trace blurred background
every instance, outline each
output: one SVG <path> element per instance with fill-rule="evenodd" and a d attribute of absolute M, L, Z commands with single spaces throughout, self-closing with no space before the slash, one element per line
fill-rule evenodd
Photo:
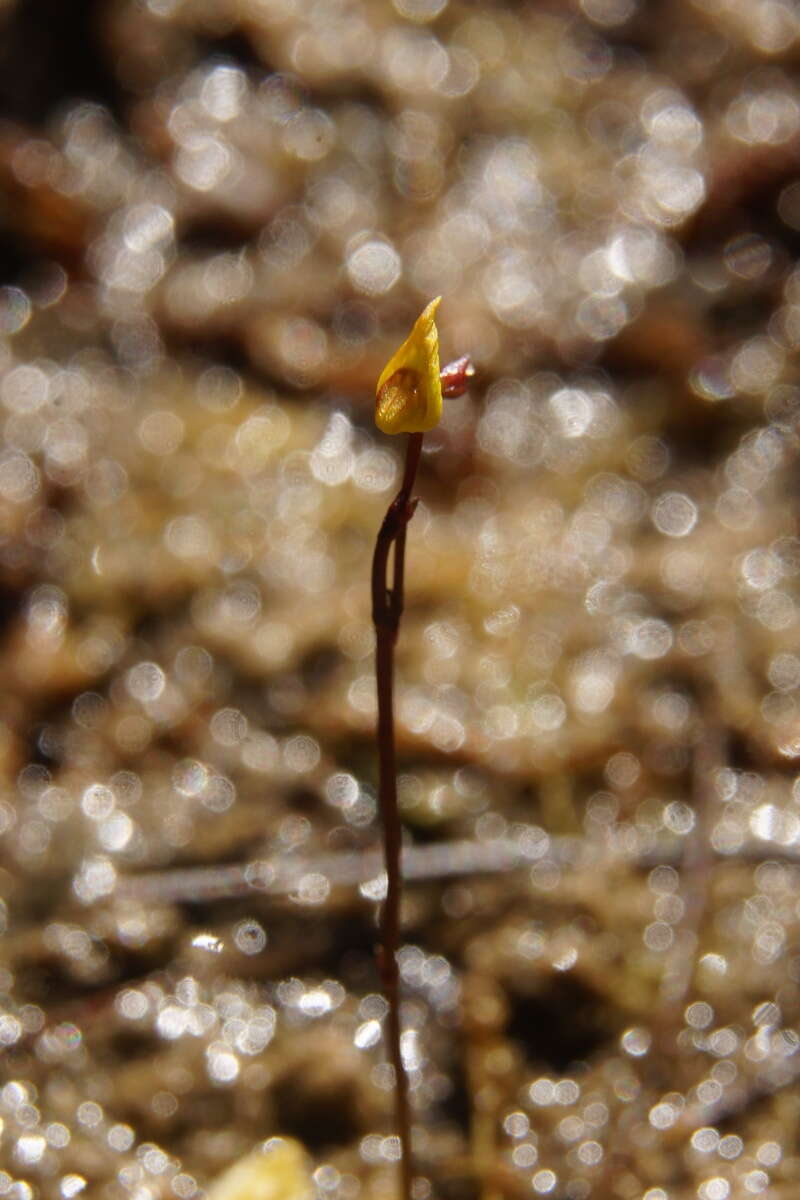
<path fill-rule="evenodd" d="M 374 535 L 398 481 L 402 444 L 372 427 L 374 379 L 423 306 L 441 292 L 442 360 L 471 353 L 478 375 L 426 441 L 407 563 L 407 608 L 397 658 L 400 785 L 408 841 L 402 960 L 404 1044 L 416 1116 L 417 1200 L 548 1196 L 562 1200 L 787 1200 L 799 1191 L 800 794 L 798 452 L 800 308 L 800 14 L 792 0 L 593 0 L 492 4 L 478 0 L 72 0 L 0 2 L 0 883 L 4 932 L 0 948 L 0 1195 L 15 1200 L 197 1200 L 222 1169 L 274 1134 L 302 1142 L 319 1200 L 396 1197 L 396 1153 L 374 946 L 381 887 L 368 574 Z"/>

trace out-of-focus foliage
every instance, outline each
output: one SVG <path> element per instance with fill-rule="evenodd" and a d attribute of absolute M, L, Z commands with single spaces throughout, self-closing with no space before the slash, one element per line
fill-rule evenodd
<path fill-rule="evenodd" d="M 304 1152 L 297 1142 L 290 1139 L 269 1139 L 264 1146 L 233 1165 L 215 1182 L 208 1194 L 210 1200 L 313 1200 L 314 1190 L 306 1165 Z"/>

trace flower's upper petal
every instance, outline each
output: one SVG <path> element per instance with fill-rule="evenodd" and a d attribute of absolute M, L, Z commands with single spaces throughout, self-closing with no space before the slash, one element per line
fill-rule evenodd
<path fill-rule="evenodd" d="M 442 297 L 438 297 L 429 303 L 415 323 L 409 336 L 388 362 L 379 378 L 376 391 L 376 423 L 383 432 L 391 434 L 421 432 L 428 431 L 440 421 L 442 410 L 438 334 L 434 317 Z"/>

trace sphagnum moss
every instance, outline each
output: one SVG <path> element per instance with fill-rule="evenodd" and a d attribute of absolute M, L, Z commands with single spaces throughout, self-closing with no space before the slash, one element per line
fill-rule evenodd
<path fill-rule="evenodd" d="M 417 505 L 412 496 L 425 432 L 433 428 L 441 418 L 443 394 L 453 396 L 462 394 L 474 369 L 466 356 L 440 370 L 438 335 L 434 317 L 441 300 L 440 296 L 429 303 L 415 323 L 410 335 L 388 362 L 377 382 L 375 422 L 384 433 L 409 433 L 402 484 L 390 506 L 378 533 L 372 567 L 372 612 L 376 635 L 376 671 L 378 710 L 379 798 L 383 829 L 387 890 L 382 912 L 380 962 L 383 987 L 388 1006 L 387 1020 L 388 1048 L 395 1075 L 396 1126 L 401 1145 L 401 1194 L 404 1200 L 411 1200 L 413 1172 L 408 1084 L 401 1049 L 399 977 L 398 960 L 402 883 L 401 850 L 402 833 L 397 794 L 393 692 L 394 676 L 394 650 L 403 609 L 406 529 Z M 390 584 L 389 557 L 394 550 Z"/>

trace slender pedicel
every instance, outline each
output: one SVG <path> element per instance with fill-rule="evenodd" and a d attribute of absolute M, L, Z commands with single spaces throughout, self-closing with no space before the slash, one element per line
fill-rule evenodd
<path fill-rule="evenodd" d="M 393 693 L 394 679 L 394 653 L 403 607 L 406 528 L 417 504 L 412 495 L 425 432 L 436 425 L 442 414 L 442 395 L 461 396 L 475 371 L 468 357 L 460 358 L 440 371 L 438 336 L 434 318 L 441 298 L 430 302 L 415 323 L 411 333 L 381 373 L 376 390 L 376 423 L 384 433 L 409 433 L 402 484 L 388 510 L 379 531 L 372 564 L 372 612 L 376 635 L 376 668 L 378 715 L 379 801 L 382 822 L 387 889 L 380 922 L 380 969 L 387 1006 L 387 1031 L 388 1051 L 395 1077 L 396 1126 L 401 1146 L 401 1200 L 411 1200 L 413 1175 L 408 1081 L 402 1058 L 398 954 L 400 935 L 400 912 L 402 889 L 401 860 L 402 831 L 397 796 Z M 388 558 L 394 549 L 390 583 Z"/>

